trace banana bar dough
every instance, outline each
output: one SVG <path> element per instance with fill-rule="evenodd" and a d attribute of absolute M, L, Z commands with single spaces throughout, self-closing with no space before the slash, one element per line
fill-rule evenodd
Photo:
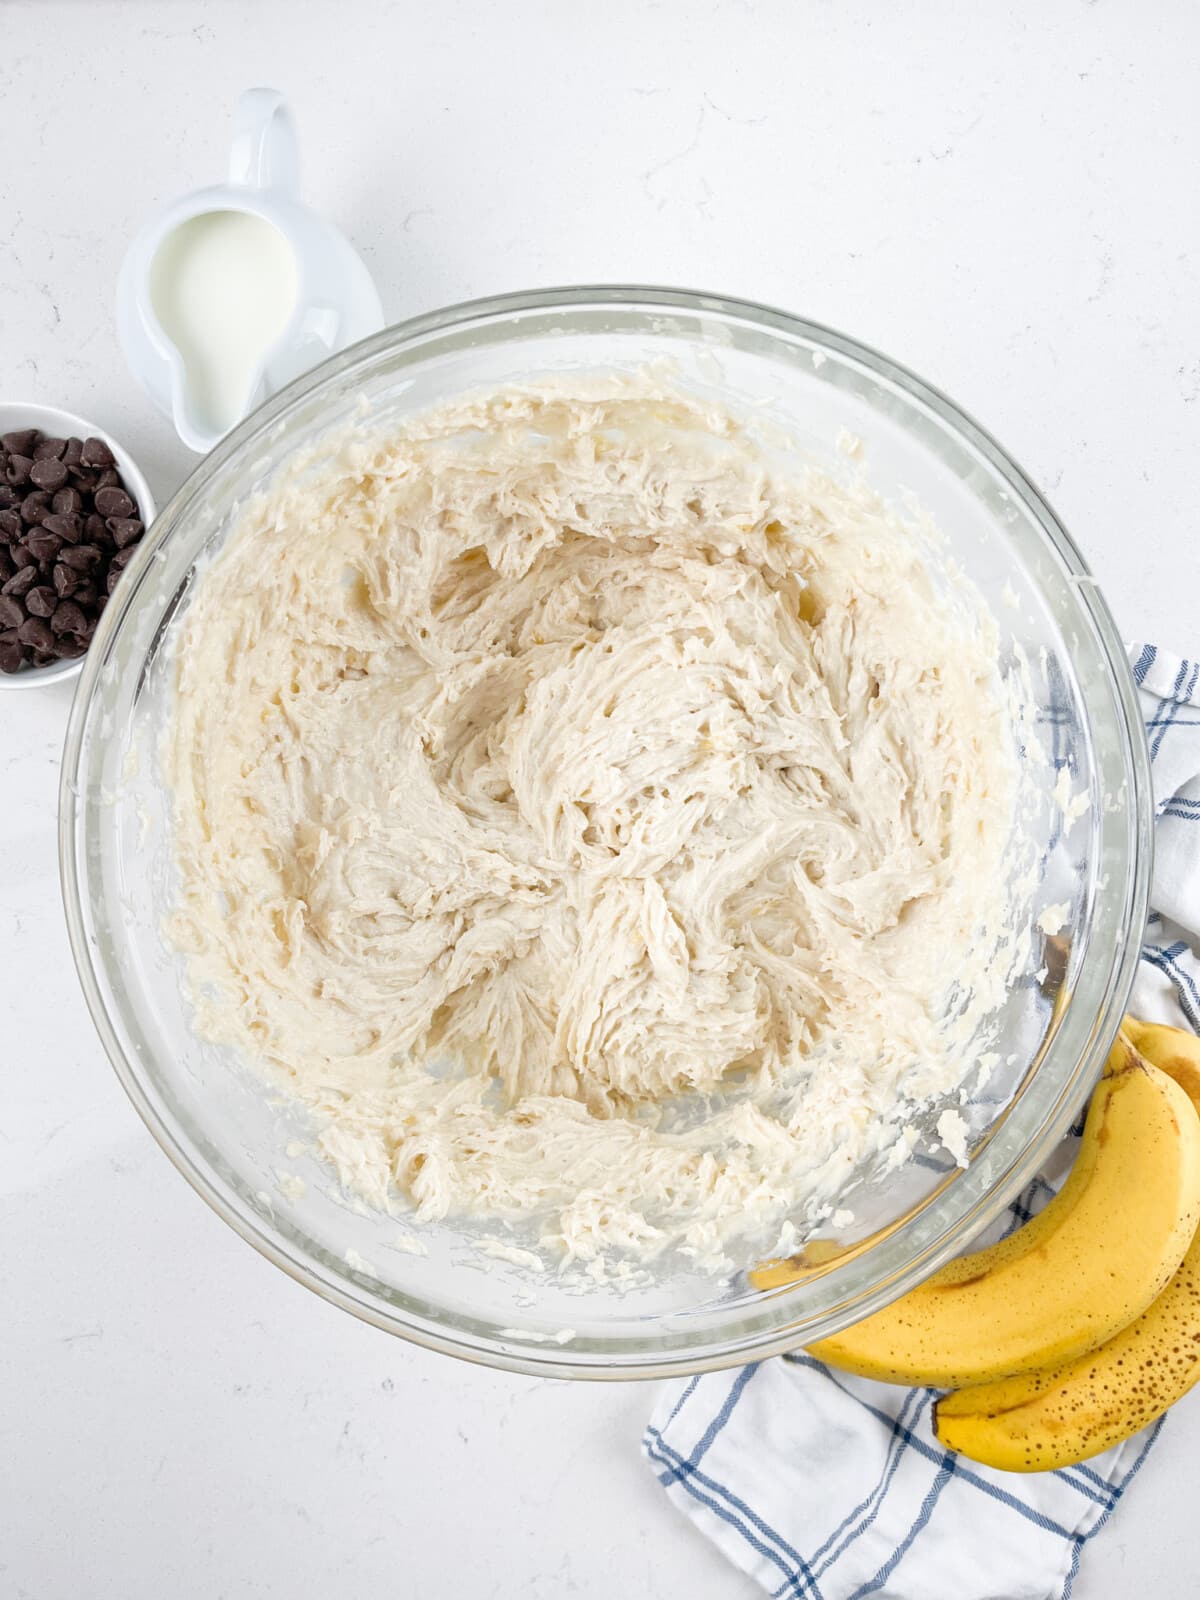
<path fill-rule="evenodd" d="M 322 1148 L 348 1186 L 380 1208 L 407 1197 L 424 1217 L 521 1218 L 559 1259 L 648 1258 L 674 1247 L 714 1264 L 731 1238 L 822 1215 L 855 1163 L 894 1144 L 914 1104 L 955 1087 L 979 1059 L 967 1047 L 1003 993 L 1011 965 L 1004 856 L 1013 830 L 1015 747 L 989 617 L 916 516 L 901 517 L 857 478 L 846 484 L 760 449 L 738 421 L 644 379 L 503 391 L 429 413 L 381 439 L 357 439 L 297 467 L 254 505 L 198 585 L 182 635 L 167 748 L 182 889 L 173 935 L 188 953 L 199 1028 L 252 1057 L 314 1113 Z"/>

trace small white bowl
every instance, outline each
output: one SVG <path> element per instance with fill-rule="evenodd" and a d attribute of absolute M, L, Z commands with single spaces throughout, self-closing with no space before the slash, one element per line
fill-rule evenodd
<path fill-rule="evenodd" d="M 138 514 L 148 530 L 155 515 L 155 504 L 149 487 L 141 472 L 127 452 L 106 430 L 85 418 L 58 408 L 19 402 L 0 402 L 0 435 L 28 428 L 35 428 L 48 437 L 98 438 L 105 442 L 113 453 L 115 464 L 130 494 L 137 503 Z M 38 687 L 78 676 L 87 654 L 42 667 L 24 666 L 16 673 L 0 673 L 0 689 L 24 689 Z"/>

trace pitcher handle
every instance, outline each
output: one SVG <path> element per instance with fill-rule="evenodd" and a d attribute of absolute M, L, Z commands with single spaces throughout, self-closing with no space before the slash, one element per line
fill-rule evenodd
<path fill-rule="evenodd" d="M 293 200 L 299 196 L 299 156 L 294 120 L 284 96 L 276 90 L 260 87 L 244 91 L 235 110 L 229 162 L 229 180 L 231 184 L 278 192 Z"/>

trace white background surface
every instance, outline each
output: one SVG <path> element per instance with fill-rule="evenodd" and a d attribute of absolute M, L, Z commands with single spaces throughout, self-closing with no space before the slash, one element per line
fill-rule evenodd
<path fill-rule="evenodd" d="M 56 403 L 92 416 L 126 442 L 164 500 L 191 461 L 132 385 L 115 346 L 111 304 L 118 263 L 132 229 L 166 198 L 222 175 L 228 113 L 239 89 L 262 81 L 287 91 L 299 117 L 308 192 L 362 247 L 393 319 L 489 291 L 591 279 L 676 283 L 776 302 L 864 337 L 946 389 L 986 424 L 1045 487 L 1092 562 L 1125 632 L 1194 653 L 1200 645 L 1196 499 L 1200 409 L 1196 80 L 1200 15 L 1186 0 L 1082 3 L 654 3 L 589 5 L 272 0 L 65 4 L 0 2 L 0 396 Z M 606 1599 L 620 1593 L 740 1600 L 756 1592 L 670 1511 L 637 1453 L 649 1391 L 540 1383 L 474 1370 L 404 1346 L 322 1304 L 259 1258 L 204 1208 L 159 1153 L 121 1095 L 87 1019 L 67 953 L 55 863 L 56 784 L 67 691 L 0 697 L 0 1595 L 48 1600 L 355 1595 Z M 1076 1600 L 1193 1594 L 1199 1549 L 1192 1467 L 1200 1441 L 1200 1399 L 1183 1403 L 1125 1502 L 1085 1557 Z"/>

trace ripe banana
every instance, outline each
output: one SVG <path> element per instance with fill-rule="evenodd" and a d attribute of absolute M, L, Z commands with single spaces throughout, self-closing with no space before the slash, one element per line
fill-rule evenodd
<path fill-rule="evenodd" d="M 1200 1232 L 1167 1288 L 1139 1318 L 1093 1353 L 1047 1369 L 962 1390 L 939 1401 L 935 1413 L 936 1432 L 943 1445 L 990 1466 L 1024 1473 L 1066 1466 L 1098 1454 L 1155 1420 L 1200 1379 Z M 1126 1021 L 1124 1032 L 1152 1062 L 1185 1088 L 1200 1114 L 1200 1039 L 1178 1030 Z"/>
<path fill-rule="evenodd" d="M 1200 1039 L 1194 1034 L 1168 1026 L 1144 1023 L 1128 1016 L 1123 1021 L 1121 1031 L 1143 1057 L 1173 1078 L 1187 1093 L 1200 1111 Z"/>
<path fill-rule="evenodd" d="M 1145 1310 L 1163 1290 L 1179 1266 L 1200 1222 L 1200 1121 L 1186 1093 L 1173 1080 L 1143 1060 L 1127 1041 L 1119 1039 L 1092 1100 L 1076 1165 L 1058 1196 L 1029 1224 L 993 1246 L 951 1262 L 925 1284 L 855 1326 L 810 1347 L 811 1353 L 834 1367 L 883 1381 L 958 1388 L 1072 1359 L 1097 1348 Z"/>

